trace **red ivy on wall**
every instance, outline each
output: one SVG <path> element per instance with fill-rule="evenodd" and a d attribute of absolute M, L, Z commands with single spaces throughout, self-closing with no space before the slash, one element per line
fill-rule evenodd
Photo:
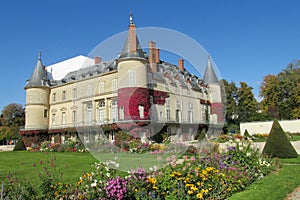
<path fill-rule="evenodd" d="M 225 112 L 224 108 L 224 104 L 221 102 L 217 102 L 219 103 L 212 103 L 211 106 L 211 114 L 216 114 L 218 117 L 218 122 L 224 122 L 225 118 L 224 117 L 224 112 Z"/>
<path fill-rule="evenodd" d="M 119 110 L 122 106 L 124 109 L 124 120 L 149 120 L 150 118 L 150 96 L 154 97 L 153 98 L 153 103 L 156 104 L 162 105 L 165 103 L 165 99 L 169 96 L 166 92 L 158 91 L 146 88 L 136 87 L 131 87 L 129 88 L 122 88 L 118 90 L 118 106 Z M 142 105 L 144 108 L 144 117 L 140 119 L 139 109 L 139 105 Z M 120 120 L 120 115 L 119 118 Z"/>

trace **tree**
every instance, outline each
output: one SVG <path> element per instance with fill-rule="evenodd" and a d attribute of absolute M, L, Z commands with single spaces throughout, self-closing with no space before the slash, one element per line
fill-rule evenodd
<path fill-rule="evenodd" d="M 278 121 L 276 120 L 275 120 L 272 126 L 270 133 L 263 150 L 263 154 L 271 157 L 286 158 L 296 158 L 298 155 L 296 151 L 292 145 L 291 144 L 286 134 L 281 127 Z"/>
<path fill-rule="evenodd" d="M 263 81 L 260 87 L 260 96 L 264 98 L 261 102 L 262 111 L 270 115 L 274 118 L 277 118 L 278 120 L 279 114 L 280 94 L 280 84 L 279 80 L 276 75 L 272 75 L 268 74 L 270 75 L 265 76 Z"/>
<path fill-rule="evenodd" d="M 3 111 L 2 109 L 2 113 L 1 122 L 2 126 L 23 126 L 25 121 L 25 114 L 23 106 L 21 104 L 11 103 L 4 107 Z"/>
<path fill-rule="evenodd" d="M 252 91 L 253 88 L 247 85 L 248 84 L 244 82 L 240 82 L 240 88 L 239 88 L 237 93 L 238 109 L 238 118 L 239 122 L 254 121 L 258 119 L 258 103 L 256 100 Z"/>
<path fill-rule="evenodd" d="M 300 83 L 297 83 L 296 87 L 295 88 L 295 92 L 293 96 L 293 98 L 295 102 L 294 106 L 292 110 L 292 113 L 291 114 L 293 119 L 300 119 Z"/>
<path fill-rule="evenodd" d="M 300 113 L 299 115 L 300 107 L 300 101 L 299 97 L 300 91 L 300 60 L 298 60 L 292 63 L 291 63 L 281 72 L 277 75 L 269 75 L 265 76 L 263 81 L 260 87 L 260 96 L 263 97 L 262 104 L 263 111 L 269 114 L 274 118 L 281 119 L 296 119 L 300 118 Z"/>
<path fill-rule="evenodd" d="M 235 83 L 234 82 L 228 83 L 225 79 L 221 80 L 221 81 L 224 86 L 225 93 L 222 93 L 226 95 L 221 99 L 225 99 L 226 102 L 224 102 L 226 106 L 226 115 L 225 117 L 226 121 L 229 125 L 236 124 L 237 124 L 236 120 L 238 108 L 237 105 L 237 93 L 238 89 Z"/>

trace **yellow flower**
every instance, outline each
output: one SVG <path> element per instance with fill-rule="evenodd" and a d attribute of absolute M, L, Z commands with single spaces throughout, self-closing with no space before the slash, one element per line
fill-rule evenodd
<path fill-rule="evenodd" d="M 203 199 L 203 194 L 201 193 L 199 193 L 195 196 L 199 199 Z"/>
<path fill-rule="evenodd" d="M 198 188 L 194 186 L 193 185 L 190 189 L 194 191 L 197 191 L 198 189 Z"/>
<path fill-rule="evenodd" d="M 79 180 L 77 183 L 77 185 L 81 185 L 82 181 L 83 180 Z"/>
<path fill-rule="evenodd" d="M 155 177 L 149 177 L 148 180 L 150 183 L 155 184 L 157 181 Z"/>
<path fill-rule="evenodd" d="M 189 195 L 195 193 L 191 190 L 188 190 L 188 193 Z"/>

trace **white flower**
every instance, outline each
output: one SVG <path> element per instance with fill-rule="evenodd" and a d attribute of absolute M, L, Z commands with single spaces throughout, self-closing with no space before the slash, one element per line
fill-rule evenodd
<path fill-rule="evenodd" d="M 95 182 L 91 184 L 91 187 L 96 187 L 97 183 Z"/>
<path fill-rule="evenodd" d="M 246 155 L 248 157 L 252 156 L 251 155 L 251 152 L 247 152 Z"/>
<path fill-rule="evenodd" d="M 106 173 L 106 176 L 109 177 L 110 177 L 110 173 Z"/>
<path fill-rule="evenodd" d="M 119 168 L 119 165 L 121 164 L 117 163 L 115 164 L 116 168 Z"/>

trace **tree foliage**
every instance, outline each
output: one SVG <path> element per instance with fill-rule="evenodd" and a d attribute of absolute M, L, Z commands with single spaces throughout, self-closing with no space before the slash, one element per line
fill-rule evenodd
<path fill-rule="evenodd" d="M 263 81 L 260 87 L 260 96 L 263 97 L 262 104 L 262 108 L 264 112 L 270 115 L 274 118 L 281 119 L 300 119 L 300 96 L 299 98 L 300 90 L 300 60 L 294 62 L 289 64 L 284 70 L 277 75 L 269 75 L 265 76 Z"/>
<path fill-rule="evenodd" d="M 2 126 L 23 126 L 25 121 L 25 114 L 23 106 L 21 104 L 11 103 L 4 107 L 3 111 L 2 109 L 2 113 L 1 122 Z"/>
<path fill-rule="evenodd" d="M 239 122 L 255 121 L 256 120 L 260 117 L 257 116 L 259 115 L 258 112 L 259 108 L 258 107 L 258 103 L 254 96 L 253 92 L 252 91 L 253 88 L 249 86 L 248 85 L 248 84 L 244 82 L 240 82 L 240 87 L 238 90 L 237 94 L 238 110 L 238 118 Z"/>
<path fill-rule="evenodd" d="M 222 82 L 222 84 L 224 87 L 225 92 L 223 93 L 224 95 L 222 99 L 226 100 L 225 101 L 226 109 L 226 113 L 225 118 L 227 123 L 230 124 L 236 124 L 237 114 L 238 109 L 237 104 L 237 93 L 238 89 L 235 83 L 233 82 L 229 83 L 224 79 L 220 81 Z"/>

